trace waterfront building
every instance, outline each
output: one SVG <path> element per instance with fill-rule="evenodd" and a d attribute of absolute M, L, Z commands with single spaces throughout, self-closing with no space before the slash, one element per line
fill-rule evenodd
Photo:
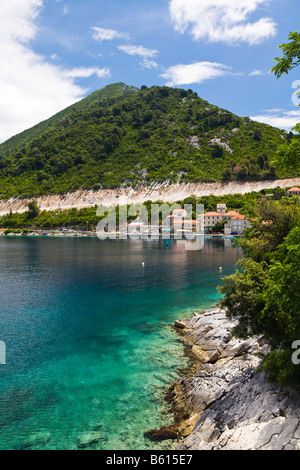
<path fill-rule="evenodd" d="M 208 212 L 204 214 L 204 230 L 207 231 L 210 229 L 212 229 L 217 224 L 222 222 L 223 220 L 223 214 L 218 212 Z"/>
<path fill-rule="evenodd" d="M 248 219 L 244 216 L 239 214 L 238 216 L 235 216 L 231 218 L 231 220 L 226 223 L 224 227 L 224 233 L 227 234 L 233 234 L 242 235 L 246 229 L 250 228 L 251 225 Z"/>

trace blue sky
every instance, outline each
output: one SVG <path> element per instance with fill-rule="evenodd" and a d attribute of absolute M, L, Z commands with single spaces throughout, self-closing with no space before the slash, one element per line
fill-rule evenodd
<path fill-rule="evenodd" d="M 165 85 L 193 89 L 199 96 L 213 104 L 229 110 L 241 116 L 247 116 L 283 129 L 289 129 L 300 120 L 300 112 L 294 95 L 298 79 L 300 84 L 300 67 L 278 80 L 270 72 L 275 57 L 280 53 L 278 46 L 287 40 L 289 32 L 300 29 L 299 0 L 81 0 L 0 0 L 0 57 L 1 63 L 0 86 L 0 142 L 52 115 L 90 93 L 111 83 L 122 82 L 137 86 Z"/>

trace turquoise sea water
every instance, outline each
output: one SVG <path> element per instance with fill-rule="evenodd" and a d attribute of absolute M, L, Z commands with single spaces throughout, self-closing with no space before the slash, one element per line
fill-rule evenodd
<path fill-rule="evenodd" d="M 1 238 L 0 246 L 0 339 L 6 343 L 6 365 L 0 365 L 0 449 L 104 449 L 109 450 L 163 448 L 171 443 L 156 444 L 145 439 L 144 431 L 172 422 L 172 416 L 167 414 L 163 394 L 171 382 L 178 377 L 178 369 L 185 367 L 187 363 L 179 337 L 170 326 L 179 316 L 183 317 L 216 304 L 219 298 L 216 288 L 222 276 L 233 272 L 235 264 L 242 255 L 241 249 L 231 247 L 230 240 L 207 239 L 201 251 L 186 251 L 182 243 L 162 241 L 121 241 L 88 239 Z"/>

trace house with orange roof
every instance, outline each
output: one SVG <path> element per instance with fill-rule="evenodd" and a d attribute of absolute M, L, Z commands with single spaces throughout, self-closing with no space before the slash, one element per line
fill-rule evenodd
<path fill-rule="evenodd" d="M 292 188 L 287 191 L 287 195 L 289 196 L 291 195 L 295 195 L 300 196 L 300 188 L 298 187 L 294 187 Z"/>
<path fill-rule="evenodd" d="M 239 214 L 229 219 L 231 220 L 227 222 L 224 227 L 224 233 L 227 234 L 233 234 L 242 235 L 246 229 L 250 228 L 251 225 L 249 221 L 244 215 Z"/>
<path fill-rule="evenodd" d="M 243 234 L 245 229 L 250 228 L 250 223 L 245 216 L 234 210 L 226 212 L 226 204 L 217 204 L 217 211 L 209 211 L 204 214 L 197 220 L 188 220 L 185 218 L 187 214 L 184 209 L 174 209 L 171 216 L 170 214 L 166 219 L 167 224 L 170 228 L 172 232 L 191 231 L 195 232 L 195 231 L 199 232 L 200 228 L 207 233 L 212 231 L 217 224 L 224 222 L 224 234 Z"/>
<path fill-rule="evenodd" d="M 172 214 L 175 218 L 180 219 L 184 217 L 186 217 L 187 213 L 185 209 L 174 209 L 172 213 Z"/>
<path fill-rule="evenodd" d="M 193 220 L 182 218 L 177 218 L 173 216 L 168 216 L 167 218 L 169 222 L 170 229 L 174 232 L 183 231 L 191 231 L 195 232 L 196 231 L 198 232 L 200 228 L 200 221 L 198 220 Z"/>
<path fill-rule="evenodd" d="M 175 209 L 172 211 L 172 215 L 167 216 L 166 221 L 168 227 L 170 227 L 171 231 L 175 233 L 176 232 L 193 231 L 193 232 L 197 231 L 198 232 L 200 228 L 200 221 L 198 220 L 187 219 L 187 211 L 184 209 Z"/>
<path fill-rule="evenodd" d="M 230 234 L 234 233 L 239 234 L 243 234 L 245 229 L 250 228 L 250 223 L 245 216 L 241 215 L 238 211 L 226 211 L 226 204 L 218 204 L 216 212 L 212 211 L 206 212 L 203 217 L 204 217 L 204 229 L 206 233 L 212 231 L 217 224 L 224 222 L 224 234 Z M 225 212 L 223 211 L 225 207 Z"/>
<path fill-rule="evenodd" d="M 204 230 L 207 231 L 212 228 L 219 223 L 221 223 L 223 220 L 223 214 L 218 212 L 210 211 L 212 212 L 206 212 L 203 217 L 204 217 Z"/>
<path fill-rule="evenodd" d="M 232 218 L 240 215 L 239 212 L 232 210 L 234 211 L 229 211 L 224 214 L 224 220 L 227 220 L 228 221 L 232 219 Z"/>

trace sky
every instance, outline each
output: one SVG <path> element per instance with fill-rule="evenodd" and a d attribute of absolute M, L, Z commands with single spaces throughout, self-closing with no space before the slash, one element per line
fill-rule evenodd
<path fill-rule="evenodd" d="M 290 31 L 300 30 L 299 0 L 74 0 L 0 0 L 0 142 L 46 119 L 98 89 L 112 83 L 121 82 L 139 87 L 156 85 L 191 89 L 210 103 L 237 114 L 289 131 L 300 119 L 300 111 L 296 94 L 297 88 L 300 84 L 300 66 L 278 79 L 270 72 L 275 57 L 282 56 L 277 46 L 288 41 Z"/>

